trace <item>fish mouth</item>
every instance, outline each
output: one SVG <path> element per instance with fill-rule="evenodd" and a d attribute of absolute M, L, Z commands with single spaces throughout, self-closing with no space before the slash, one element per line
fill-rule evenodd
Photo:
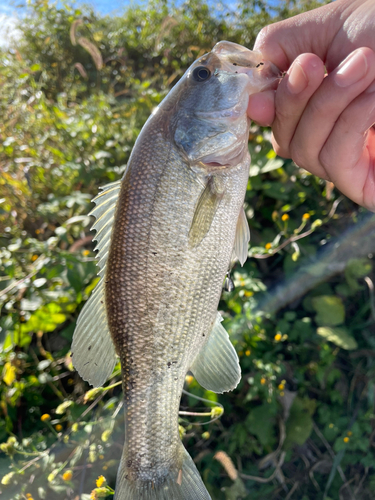
<path fill-rule="evenodd" d="M 211 52 L 219 56 L 220 60 L 226 59 L 233 64 L 250 68 L 254 68 L 258 66 L 263 60 L 261 53 L 256 51 L 252 51 L 243 46 L 240 45 L 233 42 L 223 41 L 219 41 L 213 48 Z"/>
<path fill-rule="evenodd" d="M 217 56 L 221 63 L 221 69 L 225 71 L 246 74 L 253 80 L 264 83 L 259 91 L 271 88 L 276 88 L 279 81 L 283 74 L 272 62 L 264 60 L 263 55 L 258 51 L 253 51 L 235 43 L 226 41 L 219 41 L 213 48 L 211 52 Z"/>

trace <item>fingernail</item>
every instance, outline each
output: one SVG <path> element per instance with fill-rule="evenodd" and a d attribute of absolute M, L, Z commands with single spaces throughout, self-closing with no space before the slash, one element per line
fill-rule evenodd
<path fill-rule="evenodd" d="M 357 49 L 346 58 L 338 67 L 337 72 L 334 77 L 336 84 L 341 87 L 347 87 L 354 84 L 360 80 L 366 75 L 368 67 L 367 60 L 362 50 L 363 49 Z"/>
<path fill-rule="evenodd" d="M 296 60 L 292 65 L 288 73 L 287 87 L 290 93 L 294 94 L 298 94 L 304 90 L 308 86 L 308 81 L 305 73 L 300 64 Z"/>

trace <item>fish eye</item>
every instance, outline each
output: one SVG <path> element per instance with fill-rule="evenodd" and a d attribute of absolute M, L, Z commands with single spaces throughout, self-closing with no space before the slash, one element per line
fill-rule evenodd
<path fill-rule="evenodd" d="M 200 82 L 207 80 L 211 75 L 211 73 L 209 69 L 203 66 L 199 66 L 195 68 L 192 74 L 193 77 L 195 81 Z"/>

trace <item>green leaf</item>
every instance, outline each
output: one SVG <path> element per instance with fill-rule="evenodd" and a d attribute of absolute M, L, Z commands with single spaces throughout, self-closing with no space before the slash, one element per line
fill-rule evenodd
<path fill-rule="evenodd" d="M 275 410 L 274 406 L 266 403 L 253 409 L 249 414 L 246 420 L 247 428 L 248 426 L 249 431 L 257 437 L 262 445 L 263 446 L 270 446 L 274 443 L 275 425 L 275 419 L 274 421 Z"/>
<path fill-rule="evenodd" d="M 323 296 L 314 297 L 312 300 L 312 304 L 313 308 L 317 313 L 315 319 L 318 324 L 323 326 L 335 326 L 343 323 L 345 319 L 345 310 L 344 305 L 341 298 L 339 297 L 328 295 L 321 295 Z"/>
<path fill-rule="evenodd" d="M 83 267 L 82 264 L 77 262 L 72 265 L 70 263 L 67 272 L 67 277 L 70 284 L 74 289 L 78 294 L 83 288 L 84 280 L 85 276 L 85 272 Z"/>
<path fill-rule="evenodd" d="M 311 415 L 314 413 L 315 407 L 315 401 L 308 399 L 304 400 L 300 398 L 296 397 L 290 409 L 290 413 L 286 425 L 286 438 L 284 444 L 286 448 L 289 448 L 295 444 L 303 445 L 310 435 L 313 427 L 313 423 Z"/>
<path fill-rule="evenodd" d="M 363 278 L 369 274 L 372 270 L 372 262 L 368 259 L 352 259 L 349 260 L 345 269 L 345 277 L 348 285 L 353 292 L 356 292 L 363 288 L 363 282 Z M 362 283 L 358 282 L 360 280 Z"/>
<path fill-rule="evenodd" d="M 233 483 L 230 487 L 226 487 L 224 490 L 226 500 L 237 500 L 248 497 L 247 496 L 247 492 L 244 484 L 241 478 L 238 477 Z"/>
<path fill-rule="evenodd" d="M 346 329 L 342 328 L 320 327 L 317 330 L 317 334 L 338 346 L 344 349 L 349 350 L 353 350 L 358 348 L 357 343 L 355 339 L 348 333 Z"/>

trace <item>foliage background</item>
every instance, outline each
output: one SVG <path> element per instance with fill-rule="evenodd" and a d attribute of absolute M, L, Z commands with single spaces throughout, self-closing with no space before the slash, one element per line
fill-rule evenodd
<path fill-rule="evenodd" d="M 123 436 L 119 365 L 104 390 L 91 391 L 74 370 L 68 354 L 76 319 L 97 280 L 89 216 L 90 200 L 102 185 L 120 178 L 133 144 L 146 118 L 191 63 L 223 38 L 251 47 L 262 26 L 321 4 L 313 1 L 275 2 L 248 0 L 235 6 L 190 0 L 176 7 L 159 0 L 110 16 L 99 15 L 88 6 L 32 0 L 19 24 L 21 35 L 8 50 L 2 49 L 0 73 L 0 303 L 0 457 L 1 497 L 5 499 L 88 499 L 107 494 L 114 485 Z M 375 310 L 373 286 L 374 217 L 341 196 L 332 185 L 297 168 L 291 161 L 274 157 L 268 130 L 252 126 L 249 145 L 253 158 L 246 199 L 246 210 L 252 234 L 250 257 L 245 266 L 233 269 L 234 292 L 224 292 L 220 305 L 228 331 L 241 359 L 243 379 L 234 392 L 218 396 L 203 390 L 191 377 L 186 378 L 188 392 L 224 406 L 223 418 L 204 425 L 192 425 L 208 418 L 183 417 L 180 428 L 184 443 L 196 462 L 213 499 L 364 499 L 374 498 L 375 434 Z M 210 404 L 183 395 L 182 410 L 210 412 Z M 99 492 L 94 481 L 102 474 L 108 483 Z"/>

